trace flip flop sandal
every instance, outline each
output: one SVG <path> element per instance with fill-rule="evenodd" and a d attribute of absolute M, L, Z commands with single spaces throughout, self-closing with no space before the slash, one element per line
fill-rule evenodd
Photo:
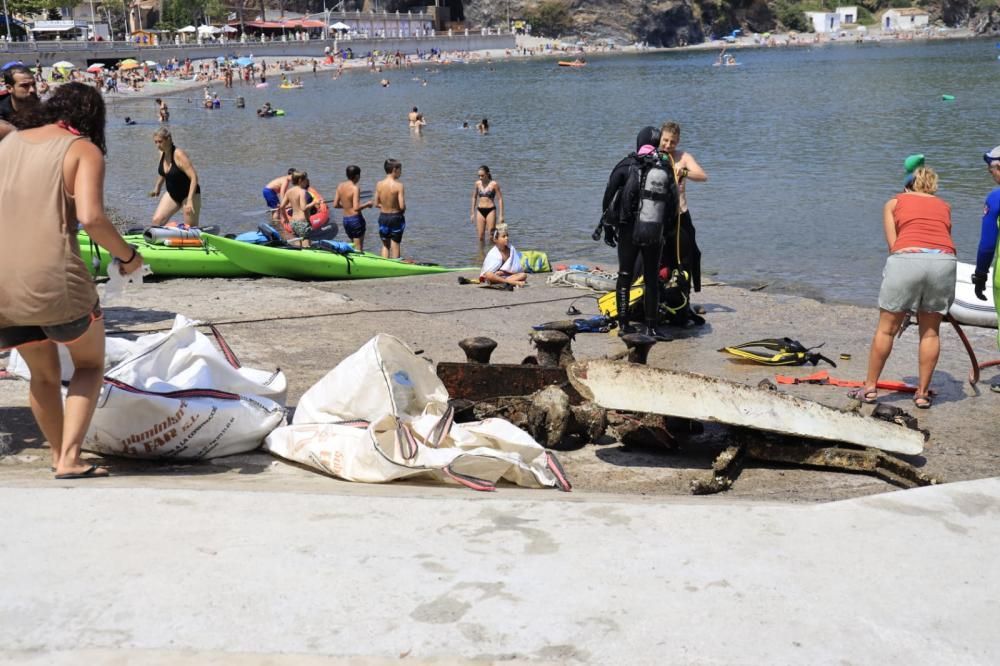
<path fill-rule="evenodd" d="M 91 465 L 88 469 L 83 472 L 78 473 L 60 474 L 55 474 L 55 479 L 60 480 L 80 479 L 101 478 L 107 478 L 110 474 L 96 474 L 97 470 L 100 469 L 98 465 Z"/>
<path fill-rule="evenodd" d="M 877 402 L 878 394 L 877 389 L 870 389 L 863 387 L 859 387 L 848 392 L 847 394 L 849 398 L 859 401 L 865 404 L 876 404 Z"/>
<path fill-rule="evenodd" d="M 927 409 L 931 408 L 932 404 L 932 398 L 929 394 L 927 395 L 914 395 L 913 400 L 914 405 L 918 409 Z"/>

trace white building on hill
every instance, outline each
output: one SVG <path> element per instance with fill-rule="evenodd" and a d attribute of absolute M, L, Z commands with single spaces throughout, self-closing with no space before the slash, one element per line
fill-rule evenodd
<path fill-rule="evenodd" d="M 925 10 L 917 8 L 902 8 L 900 9 L 890 9 L 884 12 L 882 16 L 881 25 L 883 30 L 909 31 L 918 30 L 927 27 L 929 23 L 929 14 Z"/>
<path fill-rule="evenodd" d="M 805 12 L 807 18 L 810 22 L 815 32 L 820 33 L 826 33 L 839 31 L 843 27 L 853 26 L 857 21 L 858 17 L 857 6 L 842 6 L 837 8 L 832 12 Z"/>

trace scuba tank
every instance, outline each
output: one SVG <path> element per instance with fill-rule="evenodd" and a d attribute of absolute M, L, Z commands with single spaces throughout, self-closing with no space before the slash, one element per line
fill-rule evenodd
<path fill-rule="evenodd" d="M 662 242 L 665 220 L 676 213 L 677 199 L 675 195 L 675 186 L 672 172 L 666 168 L 658 157 L 653 156 L 645 159 L 643 164 L 641 181 L 639 185 L 639 200 L 633 230 L 633 242 L 640 247 Z M 673 209 L 667 205 L 673 201 Z"/>

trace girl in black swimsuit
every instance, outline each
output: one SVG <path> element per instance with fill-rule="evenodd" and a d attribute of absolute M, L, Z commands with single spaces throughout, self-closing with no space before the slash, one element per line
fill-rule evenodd
<path fill-rule="evenodd" d="M 478 172 L 478 178 L 473 185 L 471 219 L 476 226 L 480 244 L 485 242 L 486 238 L 490 237 L 498 222 L 502 224 L 504 220 L 504 210 L 503 199 L 499 184 L 493 180 L 488 166 L 482 165 Z"/>
<path fill-rule="evenodd" d="M 160 151 L 160 159 L 158 169 L 158 176 L 155 187 L 150 193 L 151 197 L 158 197 L 165 184 L 166 192 L 161 199 L 152 220 L 153 225 L 162 226 L 168 222 L 171 216 L 182 210 L 185 224 L 192 227 L 198 226 L 201 206 L 200 187 L 197 173 L 185 152 L 174 145 L 171 133 L 165 128 L 160 128 L 154 134 L 154 142 Z"/>

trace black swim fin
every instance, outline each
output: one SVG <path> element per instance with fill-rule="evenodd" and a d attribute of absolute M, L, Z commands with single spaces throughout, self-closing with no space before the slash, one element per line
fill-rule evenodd
<path fill-rule="evenodd" d="M 837 364 L 830 359 L 812 350 L 822 347 L 824 343 L 811 348 L 806 348 L 798 341 L 786 337 L 765 339 L 727 347 L 718 350 L 732 355 L 766 365 L 780 366 L 799 365 L 810 363 L 815 367 L 820 361 L 825 361 L 835 368 Z"/>

